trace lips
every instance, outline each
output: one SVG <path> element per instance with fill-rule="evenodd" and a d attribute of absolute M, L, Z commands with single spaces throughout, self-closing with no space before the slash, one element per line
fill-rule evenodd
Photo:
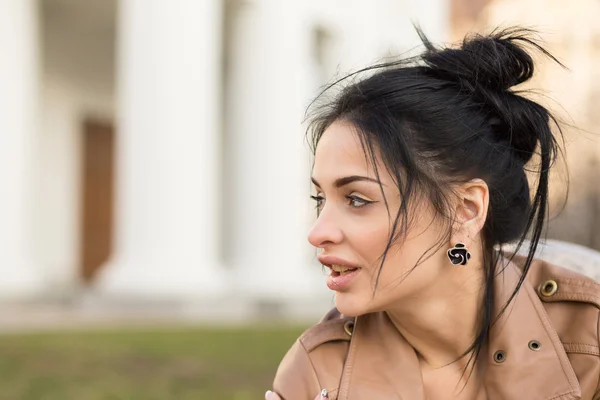
<path fill-rule="evenodd" d="M 328 267 L 333 271 L 339 273 L 344 272 L 348 270 L 360 268 L 360 267 L 351 262 L 339 257 L 331 255 L 324 255 L 322 254 L 318 256 L 319 262 L 324 266 Z"/>
<path fill-rule="evenodd" d="M 321 255 L 318 258 L 322 265 L 323 265 L 331 269 L 331 273 L 327 278 L 327 286 L 332 290 L 339 292 L 349 290 L 350 284 L 360 271 L 360 267 L 344 259 L 335 256 Z"/>

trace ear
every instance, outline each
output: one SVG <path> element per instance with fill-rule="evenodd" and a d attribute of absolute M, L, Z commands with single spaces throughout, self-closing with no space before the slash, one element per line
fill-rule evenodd
<path fill-rule="evenodd" d="M 458 193 L 455 211 L 455 220 L 452 232 L 451 240 L 453 245 L 459 242 L 465 243 L 468 246 L 475 236 L 478 236 L 485 223 L 487 215 L 489 203 L 489 189 L 485 181 L 478 179 L 473 179 L 461 185 L 458 189 Z"/>

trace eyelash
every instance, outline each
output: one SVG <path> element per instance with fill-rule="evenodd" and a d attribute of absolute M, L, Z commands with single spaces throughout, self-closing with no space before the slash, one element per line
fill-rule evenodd
<path fill-rule="evenodd" d="M 361 208 L 369 204 L 373 203 L 373 201 L 369 201 L 357 196 L 349 195 L 344 197 L 351 202 L 356 202 L 361 203 L 361 205 L 355 206 L 351 205 L 351 207 L 356 208 Z M 313 195 L 309 196 L 317 203 L 315 208 L 319 209 L 321 207 L 322 203 L 325 199 L 324 197 L 320 196 L 311 196 Z"/>

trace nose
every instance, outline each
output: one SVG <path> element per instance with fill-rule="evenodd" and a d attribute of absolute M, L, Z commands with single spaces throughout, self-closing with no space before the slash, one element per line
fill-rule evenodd
<path fill-rule="evenodd" d="M 308 240 L 315 248 L 324 248 L 333 244 L 337 244 L 341 242 L 343 238 L 343 233 L 338 224 L 337 225 L 331 216 L 324 213 L 323 210 L 308 234 Z"/>

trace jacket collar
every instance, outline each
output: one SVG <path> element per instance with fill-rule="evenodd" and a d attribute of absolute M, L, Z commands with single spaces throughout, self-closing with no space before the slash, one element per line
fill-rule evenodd
<path fill-rule="evenodd" d="M 484 383 L 488 398 L 502 400 L 533 398 L 544 400 L 576 400 L 581 398 L 581 390 L 576 376 L 557 333 L 551 324 L 548 316 L 532 285 L 526 279 L 520 290 L 496 324 L 492 327 L 486 354 L 481 361 L 485 367 Z M 357 317 L 340 385 L 338 400 L 355 400 L 369 398 L 424 400 L 425 396 L 418 359 L 415 351 L 397 330 L 385 313 L 373 313 Z M 498 274 L 495 281 L 497 313 L 509 298 L 521 274 L 517 266 L 505 259 L 504 267 Z M 533 351 L 528 344 L 536 340 L 540 345 L 539 349 Z M 499 350 L 505 356 L 501 361 L 497 356 Z"/>

